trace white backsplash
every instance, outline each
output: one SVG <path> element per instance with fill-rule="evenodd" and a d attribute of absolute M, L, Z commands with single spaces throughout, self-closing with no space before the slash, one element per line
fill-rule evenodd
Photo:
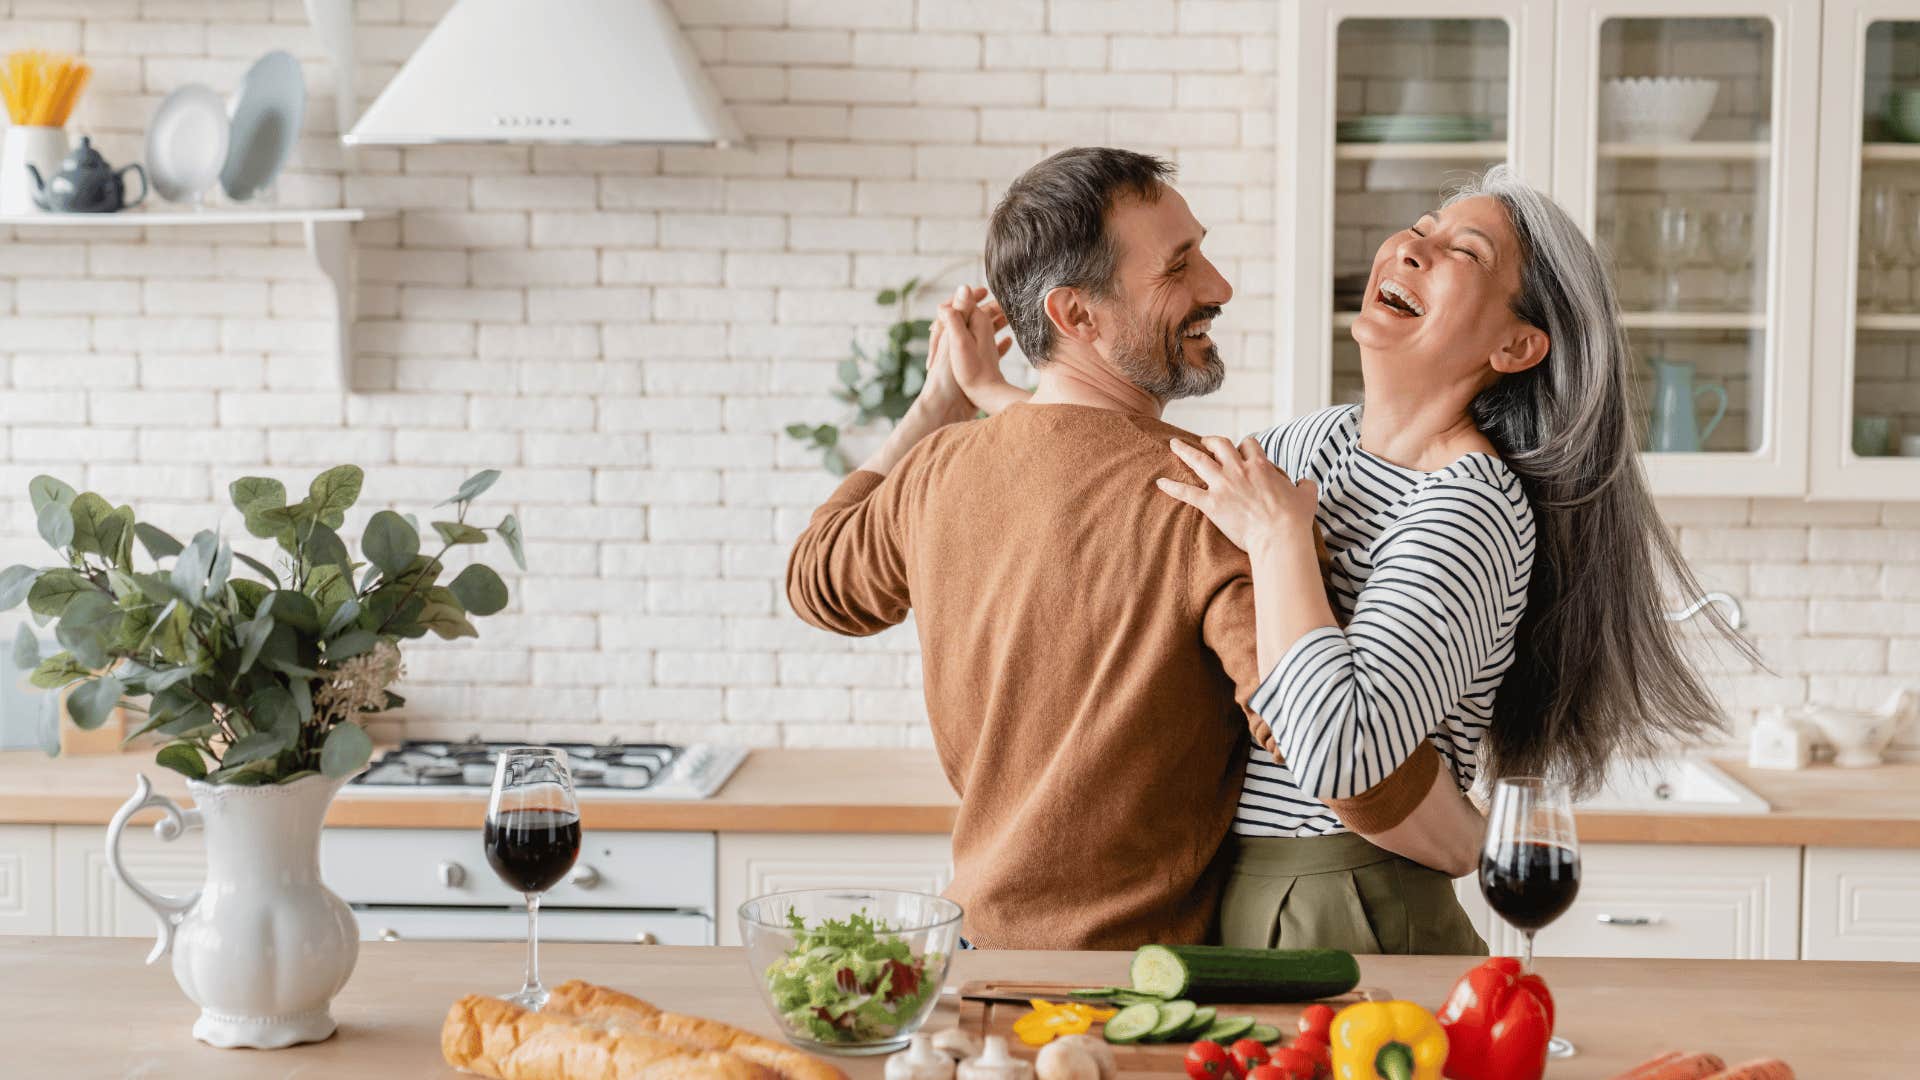
<path fill-rule="evenodd" d="M 383 503 L 422 512 L 477 467 L 506 471 L 481 511 L 522 514 L 532 571 L 511 579 L 515 603 L 470 642 L 410 647 L 407 732 L 427 736 L 697 738 L 765 745 L 928 745 L 912 629 L 851 642 L 805 628 L 787 611 L 781 586 L 786 546 L 833 483 L 780 428 L 839 415 L 827 393 L 852 328 L 871 336 L 887 322 L 871 295 L 916 273 L 950 286 L 977 275 L 983 216 L 1008 180 L 1051 149 L 1096 141 L 1168 154 L 1237 294 L 1215 330 L 1232 370 L 1223 392 L 1171 415 L 1196 430 L 1236 434 L 1271 424 L 1274 3 L 1269 0 L 1005 0 L 960 4 L 920 0 L 679 0 L 675 10 L 752 143 L 740 149 L 452 147 L 342 151 L 332 136 L 331 77 L 297 0 L 0 0 L 0 51 L 31 46 L 80 51 L 97 70 L 74 120 L 116 165 L 139 158 L 146 120 L 165 92 L 192 80 L 228 90 L 260 51 L 284 47 L 302 58 L 313 96 L 297 161 L 276 192 L 286 204 L 359 206 L 384 216 L 359 227 L 359 363 L 349 392 L 330 387 L 324 300 L 296 232 L 248 228 L 99 233 L 23 229 L 1 239 L 0 542 L 6 562 L 43 560 L 23 493 L 31 475 L 51 471 L 182 534 L 216 522 L 238 535 L 224 487 L 250 471 L 296 480 L 343 460 L 369 470 L 362 516 Z M 1874 705 L 1920 668 L 1920 504 L 1809 505 L 1790 501 L 1693 500 L 1665 507 L 1709 583 L 1739 595 L 1772 672 L 1728 671 L 1716 680 L 1740 730 L 1760 708 L 1811 701 Z M 447 0 L 359 0 L 360 102 L 365 105 L 447 6 Z"/>

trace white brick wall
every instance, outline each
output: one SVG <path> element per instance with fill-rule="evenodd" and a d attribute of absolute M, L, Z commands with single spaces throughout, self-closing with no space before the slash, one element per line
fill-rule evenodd
<path fill-rule="evenodd" d="M 302 58 L 315 96 L 283 199 L 392 212 L 360 228 L 360 374 L 348 393 L 327 386 L 317 294 L 295 232 L 254 229 L 98 234 L 23 228 L 0 238 L 0 558 L 41 559 L 23 495 L 26 479 L 44 470 L 96 487 L 177 531 L 239 523 L 223 502 L 228 481 L 250 471 L 301 480 L 337 460 L 368 468 L 367 502 L 423 512 L 474 467 L 507 471 L 483 512 L 522 514 L 532 563 L 508 612 L 483 622 L 480 641 L 412 647 L 408 730 L 424 735 L 699 738 L 782 745 L 927 745 L 912 627 L 853 642 L 806 629 L 786 610 L 780 584 L 786 546 L 833 482 L 779 428 L 838 414 L 827 393 L 850 332 L 873 336 L 887 320 L 870 293 L 917 273 L 942 288 L 977 277 L 982 217 L 1013 174 L 1049 151 L 1078 142 L 1113 141 L 1173 157 L 1237 296 L 1217 331 L 1234 372 L 1221 396 L 1176 408 L 1173 419 L 1205 432 L 1240 433 L 1271 422 L 1272 0 L 982 0 L 676 0 L 682 22 L 753 142 L 739 149 L 437 147 L 343 152 L 333 140 L 330 75 L 296 0 L 0 0 L 0 47 L 82 48 L 97 73 L 75 121 L 115 163 L 138 158 L 147 117 L 164 94 L 186 80 L 230 87 L 258 51 L 284 47 Z M 1667 508 L 1684 545 L 1713 583 L 1743 597 L 1772 672 L 1722 663 L 1717 685 L 1741 728 L 1758 708 L 1817 699 L 1869 704 L 1920 666 L 1920 550 L 1913 507 L 1690 500 Z M 363 107 L 450 0 L 359 0 Z"/>

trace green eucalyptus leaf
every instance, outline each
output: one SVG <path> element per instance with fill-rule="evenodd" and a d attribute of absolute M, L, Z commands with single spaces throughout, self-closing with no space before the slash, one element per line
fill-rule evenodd
<path fill-rule="evenodd" d="M 203 780 L 207 774 L 205 763 L 198 750 L 186 743 L 174 743 L 160 749 L 156 755 L 156 763 L 194 780 Z"/>
<path fill-rule="evenodd" d="M 875 299 L 876 305 L 889 306 L 900 301 L 900 292 L 892 287 L 879 292 Z"/>
<path fill-rule="evenodd" d="M 13 565 L 0 572 L 0 610 L 11 610 L 25 600 L 40 573 L 38 569 L 23 565 Z"/>
<path fill-rule="evenodd" d="M 116 554 L 118 539 L 118 523 L 112 520 L 113 508 L 102 496 L 92 492 L 86 492 L 77 496 L 69 507 L 73 527 L 71 541 L 72 548 L 78 552 L 98 554 L 110 559 Z M 113 530 L 113 536 L 102 535 L 107 530 Z"/>
<path fill-rule="evenodd" d="M 446 640 L 452 640 L 464 637 L 477 637 L 478 633 L 461 609 L 455 605 L 443 602 L 429 601 L 420 613 L 418 625 Z"/>
<path fill-rule="evenodd" d="M 244 521 L 247 531 L 253 536 L 264 539 L 274 539 L 284 543 L 290 539 L 300 519 L 300 510 L 290 507 L 258 504 L 244 512 Z"/>
<path fill-rule="evenodd" d="M 75 489 L 56 478 L 44 474 L 35 477 L 28 486 L 31 505 L 36 515 L 40 514 L 48 504 L 71 505 L 77 496 Z"/>
<path fill-rule="evenodd" d="M 233 551 L 233 557 L 263 576 L 276 590 L 281 587 L 280 579 L 271 567 L 259 560 L 238 551 Z"/>
<path fill-rule="evenodd" d="M 498 470 L 488 469 L 472 475 L 464 481 L 454 495 L 438 504 L 442 506 L 454 503 L 471 501 L 492 487 L 501 475 Z"/>
<path fill-rule="evenodd" d="M 175 600 L 168 607 L 161 616 L 156 619 L 151 637 L 152 646 L 163 658 L 176 664 L 185 664 L 189 662 L 192 642 L 191 635 L 192 608 Z"/>
<path fill-rule="evenodd" d="M 320 523 L 337 530 L 343 524 L 345 511 L 351 508 L 360 497 L 365 473 L 358 467 L 353 465 L 341 465 L 323 472 L 312 481 L 307 501 Z"/>
<path fill-rule="evenodd" d="M 232 765 L 224 765 L 208 775 L 207 782 L 237 786 L 258 786 L 267 782 L 269 776 L 278 766 L 272 755 Z"/>
<path fill-rule="evenodd" d="M 482 564 L 472 564 L 461 571 L 448 585 L 452 593 L 469 613 L 481 616 L 492 615 L 505 608 L 509 601 L 509 593 L 506 585 L 495 571 Z"/>
<path fill-rule="evenodd" d="M 32 584 L 27 595 L 28 606 L 36 614 L 53 617 L 61 616 L 76 596 L 99 591 L 86 576 L 74 570 L 61 568 L 44 571 Z"/>
<path fill-rule="evenodd" d="M 481 544 L 486 542 L 487 538 L 486 532 L 479 528 L 458 522 L 436 521 L 431 524 L 446 545 Z"/>
<path fill-rule="evenodd" d="M 313 720 L 313 707 L 311 682 L 304 678 L 297 678 L 289 681 L 288 687 L 299 723 L 304 726 Z"/>
<path fill-rule="evenodd" d="M 236 630 L 241 648 L 237 672 L 243 674 L 250 670 L 264 647 L 274 627 L 273 619 L 267 614 L 257 614 L 254 618 L 238 624 Z"/>
<path fill-rule="evenodd" d="M 165 604 L 175 599 L 171 586 L 171 574 L 163 571 L 148 573 L 135 573 L 130 577 L 139 589 L 143 598 L 150 602 Z"/>
<path fill-rule="evenodd" d="M 811 425 L 800 423 L 786 425 L 785 432 L 790 437 L 801 440 L 810 440 L 812 429 Z"/>
<path fill-rule="evenodd" d="M 240 738 L 228 747 L 222 755 L 223 766 L 229 768 L 275 756 L 288 747 L 289 743 L 283 732 L 267 731 L 256 731 Z"/>
<path fill-rule="evenodd" d="M 178 736 L 207 727 L 213 727 L 213 712 L 211 706 L 202 701 L 191 701 L 179 712 L 156 729 L 162 734 Z"/>
<path fill-rule="evenodd" d="M 148 636 L 156 620 L 156 610 L 152 604 L 141 603 L 134 606 L 122 606 L 123 616 L 107 639 L 107 649 L 111 654 L 122 655 L 137 652 Z"/>
<path fill-rule="evenodd" d="M 840 360 L 836 370 L 837 375 L 841 383 L 851 389 L 859 387 L 860 375 L 858 363 L 851 358 Z"/>
<path fill-rule="evenodd" d="M 362 540 L 362 552 L 389 577 L 397 576 L 410 567 L 420 548 L 420 539 L 417 531 L 398 514 L 388 510 L 382 510 L 373 515 L 368 524 Z"/>
<path fill-rule="evenodd" d="M 195 535 L 175 561 L 170 574 L 170 586 L 174 594 L 190 605 L 198 605 L 205 600 L 208 573 L 216 557 L 219 544 L 216 534 L 209 531 L 203 531 Z"/>
<path fill-rule="evenodd" d="M 91 675 L 91 670 L 79 664 L 70 652 L 62 652 L 42 660 L 32 671 L 29 677 L 30 684 L 41 689 L 59 689 L 77 680 Z"/>
<path fill-rule="evenodd" d="M 207 595 L 217 596 L 224 594 L 230 576 L 233 553 L 231 546 L 226 541 L 219 541 L 210 569 L 206 591 Z"/>
<path fill-rule="evenodd" d="M 283 776 L 275 781 L 275 785 L 288 785 L 310 776 L 321 775 L 318 769 L 303 769 Z"/>
<path fill-rule="evenodd" d="M 332 612 L 322 630 L 322 638 L 332 638 L 338 635 L 358 618 L 361 608 L 357 600 L 349 598 L 337 606 Z"/>
<path fill-rule="evenodd" d="M 120 702 L 124 689 L 120 680 L 112 676 L 103 676 L 83 683 L 72 691 L 67 700 L 68 713 L 81 730 L 93 730 L 103 725 Z"/>
<path fill-rule="evenodd" d="M 233 505 L 244 515 L 250 515 L 255 507 L 284 507 L 286 503 L 286 491 L 284 485 L 276 479 L 257 477 L 243 477 L 232 482 L 229 489 Z"/>
<path fill-rule="evenodd" d="M 160 669 L 145 676 L 143 680 L 148 693 L 159 695 L 192 678 L 195 673 L 193 668 L 182 666 Z"/>
<path fill-rule="evenodd" d="M 123 505 L 114 510 L 102 528 L 103 543 L 110 547 L 109 557 L 118 569 L 129 572 L 133 569 L 133 547 L 137 525 L 134 513 L 130 506 Z"/>
<path fill-rule="evenodd" d="M 345 544 L 333 527 L 321 522 L 314 525 L 306 537 L 304 546 L 310 564 L 314 566 L 336 566 L 349 573 L 351 569 L 351 558 Z"/>
<path fill-rule="evenodd" d="M 286 624 L 307 634 L 319 634 L 322 625 L 317 607 L 313 600 L 302 592 L 291 590 L 279 590 L 270 594 L 272 616 L 277 622 Z"/>
<path fill-rule="evenodd" d="M 371 631 L 356 629 L 340 635 L 329 643 L 326 650 L 326 655 L 329 662 L 339 662 L 365 653 L 378 643 L 379 637 Z"/>
<path fill-rule="evenodd" d="M 146 523 L 139 523 L 134 526 L 134 532 L 151 558 L 157 562 L 163 558 L 177 555 L 185 548 L 179 541 L 161 529 Z"/>
<path fill-rule="evenodd" d="M 523 545 L 524 541 L 520 524 L 514 514 L 508 514 L 502 520 L 496 530 L 498 534 L 507 547 L 510 555 L 518 567 L 524 572 L 527 568 Z"/>
<path fill-rule="evenodd" d="M 17 628 L 13 649 L 13 664 L 20 671 L 31 671 L 38 666 L 41 660 L 41 648 L 39 639 L 29 624 L 23 623 Z"/>
<path fill-rule="evenodd" d="M 239 614 L 249 617 L 256 617 L 262 613 L 261 605 L 266 604 L 274 591 L 264 584 L 248 579 L 238 578 L 229 580 L 228 587 L 236 596 L 239 602 Z"/>
<path fill-rule="evenodd" d="M 338 722 L 328 733 L 321 750 L 321 770 L 326 776 L 336 778 L 351 776 L 366 765 L 372 749 L 371 739 L 359 725 L 350 721 Z"/>
<path fill-rule="evenodd" d="M 49 503 L 37 513 L 37 527 L 39 534 L 48 545 L 56 549 L 64 550 L 73 542 L 75 530 L 73 518 L 68 506 L 60 503 Z"/>

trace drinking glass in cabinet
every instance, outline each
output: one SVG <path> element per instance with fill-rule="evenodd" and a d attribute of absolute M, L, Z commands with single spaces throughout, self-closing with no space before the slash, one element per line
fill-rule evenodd
<path fill-rule="evenodd" d="M 1750 304 L 1747 280 L 1745 274 L 1753 258 L 1753 223 L 1751 211 L 1744 209 L 1722 209 L 1712 212 L 1710 238 L 1714 262 L 1725 278 L 1725 291 L 1724 307 L 1730 311 L 1745 311 Z"/>
<path fill-rule="evenodd" d="M 1885 185 L 1872 188 L 1867 192 L 1862 205 L 1862 252 L 1871 273 L 1861 284 L 1859 301 L 1862 311 L 1879 312 L 1895 310 L 1891 302 L 1890 273 L 1904 258 L 1907 246 L 1906 227 L 1902 215 L 1902 200 L 1898 191 Z"/>
<path fill-rule="evenodd" d="M 1700 255 L 1704 236 L 1704 219 L 1701 213 L 1688 207 L 1674 206 L 1660 206 L 1652 212 L 1650 235 L 1653 261 L 1661 273 L 1660 307 L 1670 311 L 1679 310 L 1682 305 L 1681 270 Z"/>

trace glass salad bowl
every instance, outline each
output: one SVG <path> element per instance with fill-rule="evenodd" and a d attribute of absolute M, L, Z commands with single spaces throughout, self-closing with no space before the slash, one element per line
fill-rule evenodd
<path fill-rule="evenodd" d="M 788 1039 L 809 1049 L 838 1054 L 879 1054 L 903 1048 L 935 1008 L 959 934 L 962 907 L 939 896 L 902 890 L 837 888 L 778 892 L 746 901 L 737 916 L 747 959 L 763 999 Z"/>

